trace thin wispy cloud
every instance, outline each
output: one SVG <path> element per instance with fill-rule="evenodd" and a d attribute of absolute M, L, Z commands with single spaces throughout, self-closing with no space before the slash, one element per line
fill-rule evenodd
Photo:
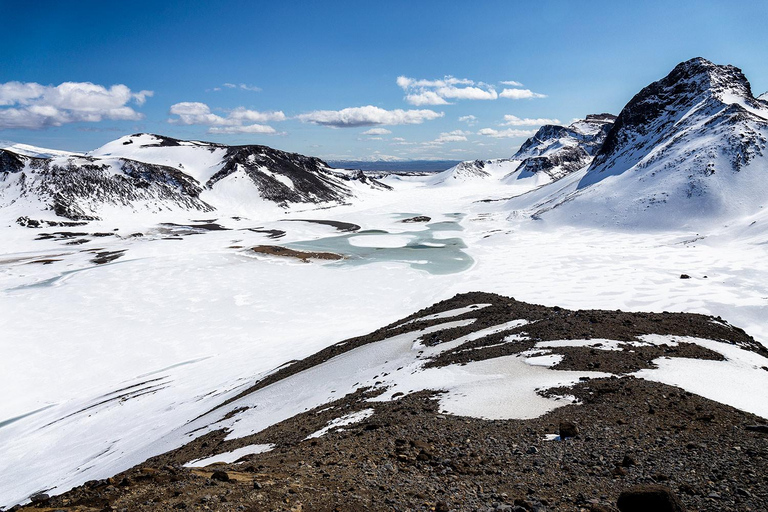
<path fill-rule="evenodd" d="M 464 122 L 469 126 L 473 126 L 477 124 L 478 120 L 476 116 L 472 115 L 466 115 L 458 118 L 459 122 Z"/>
<path fill-rule="evenodd" d="M 167 119 L 169 123 L 179 125 L 198 125 L 209 126 L 208 133 L 221 134 L 252 133 L 269 134 L 278 133 L 274 128 L 263 123 L 284 121 L 288 119 L 282 111 L 274 111 L 264 112 L 246 109 L 241 106 L 229 112 L 224 117 L 213 113 L 207 104 L 199 102 L 179 102 L 170 107 L 169 114 L 174 117 Z"/>
<path fill-rule="evenodd" d="M 514 129 L 498 130 L 490 128 L 484 128 L 476 132 L 480 135 L 486 136 L 494 138 L 506 138 L 529 137 L 535 134 L 536 130 L 526 130 Z"/>
<path fill-rule="evenodd" d="M 206 89 L 206 92 L 214 91 L 215 92 L 221 91 L 225 89 L 235 89 L 248 91 L 255 92 L 260 92 L 263 90 L 259 87 L 242 83 L 237 84 L 233 83 L 225 83 L 220 86 L 214 87 L 210 89 Z"/>
<path fill-rule="evenodd" d="M 542 118 L 522 118 L 512 115 L 504 115 L 504 121 L 500 126 L 531 126 L 554 125 L 559 125 L 560 123 L 559 119 Z"/>
<path fill-rule="evenodd" d="M 373 128 L 361 133 L 364 135 L 385 135 L 393 133 L 389 130 L 384 128 Z"/>
<path fill-rule="evenodd" d="M 523 84 L 517 81 L 510 80 L 508 81 L 500 81 L 499 83 L 503 85 L 511 86 L 516 87 L 523 87 Z"/>
<path fill-rule="evenodd" d="M 242 83 L 238 84 L 228 83 L 224 83 L 223 86 L 230 89 L 237 89 L 254 92 L 260 92 L 263 90 L 259 87 Z"/>
<path fill-rule="evenodd" d="M 144 115 L 134 110 L 129 104 L 143 105 L 154 92 L 145 90 L 134 92 L 125 85 L 119 84 L 108 87 L 88 82 L 65 82 L 57 86 L 12 81 L 0 84 L 0 129 L 38 129 L 78 122 L 99 122 L 103 120 L 140 120 Z"/>
<path fill-rule="evenodd" d="M 420 124 L 426 121 L 433 120 L 444 116 L 444 113 L 430 110 L 404 110 L 400 109 L 386 110 L 379 107 L 369 106 L 347 108 L 340 110 L 318 110 L 296 116 L 300 121 L 329 127 L 342 128 L 384 125 Z"/>

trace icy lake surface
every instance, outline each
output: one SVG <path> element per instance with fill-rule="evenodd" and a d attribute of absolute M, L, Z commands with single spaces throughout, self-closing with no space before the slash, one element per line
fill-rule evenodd
<path fill-rule="evenodd" d="M 365 230 L 354 233 L 286 244 L 290 248 L 307 251 L 331 252 L 343 255 L 345 259 L 329 264 L 339 266 L 352 266 L 363 265 L 375 262 L 400 262 L 408 264 L 412 268 L 426 271 L 432 274 L 450 274 L 467 270 L 475 261 L 463 250 L 468 247 L 458 235 L 464 228 L 456 221 L 424 223 L 422 229 L 393 233 L 383 230 Z"/>

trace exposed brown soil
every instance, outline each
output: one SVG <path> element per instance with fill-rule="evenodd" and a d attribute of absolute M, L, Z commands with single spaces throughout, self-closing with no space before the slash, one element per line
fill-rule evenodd
<path fill-rule="evenodd" d="M 339 260 L 343 259 L 343 256 L 334 253 L 326 252 L 304 251 L 300 251 L 280 246 L 264 245 L 260 245 L 251 248 L 252 251 L 261 254 L 284 257 L 294 258 L 304 262 L 308 262 L 312 259 L 325 260 Z"/>
<path fill-rule="evenodd" d="M 344 232 L 355 232 L 360 230 L 361 226 L 351 223 L 339 221 L 329 220 L 301 219 L 286 219 L 282 222 L 304 222 L 330 226 L 335 228 L 339 231 Z"/>

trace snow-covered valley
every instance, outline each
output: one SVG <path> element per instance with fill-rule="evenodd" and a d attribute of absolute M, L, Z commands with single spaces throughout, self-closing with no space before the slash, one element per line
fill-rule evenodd
<path fill-rule="evenodd" d="M 163 211 L 85 202 L 100 219 L 84 221 L 56 217 L 29 194 L 0 208 L 0 372 L 3 376 L 0 409 L 0 474 L 17 476 L 0 482 L 0 505 L 13 505 L 40 491 L 55 495 L 86 481 L 108 477 L 223 426 L 239 438 L 334 399 L 329 393 L 353 393 L 366 381 L 373 386 L 380 374 L 413 368 L 415 376 L 388 381 L 387 401 L 396 390 L 451 389 L 443 404 L 447 413 L 504 419 L 533 417 L 565 404 L 537 395 L 534 390 L 578 382 L 580 375 L 605 376 L 609 373 L 552 371 L 549 367 L 559 361 L 540 344 L 512 369 L 493 366 L 489 360 L 424 371 L 410 349 L 425 332 L 388 339 L 350 352 L 346 363 L 332 360 L 314 374 L 305 372 L 261 395 L 239 396 L 255 382 L 291 362 L 304 359 L 342 340 L 367 334 L 457 294 L 478 291 L 501 294 L 528 303 L 574 309 L 697 313 L 723 318 L 768 348 L 768 214 L 762 178 L 768 170 L 761 139 L 743 172 L 725 184 L 712 185 L 719 200 L 742 190 L 749 193 L 733 208 L 713 208 L 713 215 L 693 215 L 682 197 L 670 197 L 655 214 L 632 206 L 616 215 L 615 206 L 631 195 L 648 198 L 632 170 L 602 179 L 591 190 L 580 185 L 598 172 L 586 150 L 570 161 L 576 143 L 571 130 L 567 144 L 546 146 L 569 153 L 544 153 L 559 163 L 542 175 L 522 159 L 466 163 L 434 176 L 391 175 L 376 181 L 318 166 L 301 197 L 276 205 L 262 200 L 271 193 L 299 190 L 298 182 L 254 163 L 234 163 L 230 174 L 216 176 L 226 148 L 195 148 L 211 160 L 191 158 L 174 144 L 152 149 L 146 164 L 186 168 L 201 187 L 194 197 L 217 208 L 173 208 Z M 767 419 L 768 403 L 760 391 L 745 402 L 744 393 L 768 385 L 761 355 L 705 339 L 701 344 L 727 361 L 661 362 L 657 370 L 639 370 L 637 376 L 674 385 Z M 228 412 L 245 403 L 267 412 L 222 424 L 203 415 L 236 397 Z M 120 140 L 88 157 L 142 161 L 142 150 Z M 768 124 L 768 104 L 757 104 L 747 121 L 758 140 Z M 507 404 L 529 404 L 530 409 L 477 405 L 476 396 L 494 397 L 496 392 Z M 670 188 L 681 184 L 669 167 L 657 162 L 657 170 Z M 299 258 L 252 250 L 262 245 L 297 250 Z M 157 195 L 138 198 L 141 204 L 162 199 L 168 180 L 161 178 Z M 745 380 L 732 388 L 705 376 L 741 377 Z M 511 330 L 511 322 L 490 327 L 478 337 Z M 449 314 L 428 332 L 457 326 Z M 504 372 L 525 379 L 486 383 Z M 337 192 L 327 196 L 318 193 L 317 178 Z M 421 350 L 437 358 L 450 343 Z M 20 185 L 6 176 L 6 198 Z M 561 162 L 578 162 L 579 169 L 565 169 Z M 340 256 L 330 260 L 301 254 Z M 118 165 L 103 172 L 120 174 Z"/>

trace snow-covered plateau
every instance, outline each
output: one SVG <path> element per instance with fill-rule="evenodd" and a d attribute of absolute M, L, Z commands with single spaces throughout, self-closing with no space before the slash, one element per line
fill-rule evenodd
<path fill-rule="evenodd" d="M 509 160 L 469 161 L 432 176 L 392 174 L 375 180 L 355 171 L 330 169 L 323 161 L 257 146 L 231 147 L 143 134 L 126 136 L 84 155 L 6 143 L 0 151 L 0 370 L 0 506 L 23 502 L 36 493 L 59 494 L 90 480 L 106 478 L 217 429 L 226 428 L 230 440 L 253 435 L 278 422 L 369 387 L 381 390 L 371 404 L 422 390 L 445 390 L 439 401 L 444 413 L 494 419 L 531 418 L 574 401 L 543 396 L 537 392 L 616 372 L 552 369 L 562 359 L 553 346 L 591 346 L 589 340 L 540 341 L 525 354 L 433 367 L 423 361 L 466 349 L 462 345 L 517 329 L 498 344 L 524 340 L 528 318 L 510 318 L 433 347 L 422 344 L 426 335 L 449 329 L 473 329 L 471 313 L 489 305 L 481 303 L 415 320 L 432 322 L 345 352 L 267 387 L 244 395 L 257 381 L 348 338 L 365 335 L 457 294 L 479 291 L 500 294 L 527 303 L 578 310 L 696 313 L 718 317 L 768 347 L 768 102 L 755 98 L 739 70 L 694 58 L 639 93 L 616 118 L 603 113 L 565 127 L 544 127 Z M 722 356 L 722 360 L 660 358 L 655 368 L 629 372 L 639 378 L 673 385 L 768 420 L 768 358 L 751 349 L 693 336 L 664 338 L 662 332 L 633 341 L 642 347 L 690 343 Z M 367 419 L 374 411 L 363 408 L 358 415 L 342 414 L 308 438 Z M 269 442 L 251 448 L 209 460 L 232 462 L 243 453 L 262 453 Z M 598 348 L 608 350 L 628 341 L 604 339 Z M 260 412 L 236 414 L 243 408 Z"/>

